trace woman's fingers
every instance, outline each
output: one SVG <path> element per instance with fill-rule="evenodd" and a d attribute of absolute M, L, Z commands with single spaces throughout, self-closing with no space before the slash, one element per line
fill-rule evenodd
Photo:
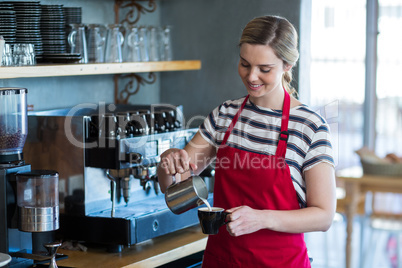
<path fill-rule="evenodd" d="M 162 157 L 161 161 L 162 165 L 162 169 L 168 174 L 173 175 L 177 173 L 183 173 L 188 170 L 189 170 L 189 158 L 187 152 L 184 150 L 177 150 L 179 151 L 172 152 Z"/>

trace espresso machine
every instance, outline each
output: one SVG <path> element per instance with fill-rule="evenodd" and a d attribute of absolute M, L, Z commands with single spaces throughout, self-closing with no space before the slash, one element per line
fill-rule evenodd
<path fill-rule="evenodd" d="M 156 167 L 160 160 L 161 153 L 170 148 L 184 148 L 198 129 L 187 129 L 183 127 L 184 123 L 181 106 L 166 104 L 134 105 L 101 104 L 81 104 L 72 108 L 33 112 L 29 113 L 29 133 L 24 150 L 24 154 L 31 164 L 42 169 L 54 168 L 59 171 L 60 209 L 60 227 L 58 234 L 61 239 L 86 242 L 104 245 L 107 251 L 120 252 L 124 246 L 128 246 L 187 227 L 198 224 L 197 214 L 195 209 L 179 215 L 173 214 L 166 205 L 163 193 L 160 192 L 156 171 Z"/>
<path fill-rule="evenodd" d="M 48 171 L 31 171 L 31 166 L 25 163 L 23 156 L 23 149 L 28 132 L 27 121 L 27 88 L 0 88 L 0 252 L 9 254 L 13 257 L 8 267 L 31 267 L 35 262 L 48 261 L 51 257 L 47 254 L 44 244 L 53 251 L 55 247 L 53 231 L 58 230 L 58 189 L 56 172 Z"/>

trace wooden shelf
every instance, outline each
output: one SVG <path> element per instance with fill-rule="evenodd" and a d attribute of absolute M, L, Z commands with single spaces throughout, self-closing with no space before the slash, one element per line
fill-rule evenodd
<path fill-rule="evenodd" d="M 45 77 L 66 76 L 89 75 L 112 74 L 137 73 L 150 72 L 176 71 L 187 70 L 199 70 L 201 67 L 201 60 L 186 60 L 184 61 L 169 61 L 147 62 L 135 62 L 113 63 L 83 64 L 68 64 L 60 65 L 52 64 L 31 66 L 13 67 L 0 67 L 0 79 L 22 78 Z"/>

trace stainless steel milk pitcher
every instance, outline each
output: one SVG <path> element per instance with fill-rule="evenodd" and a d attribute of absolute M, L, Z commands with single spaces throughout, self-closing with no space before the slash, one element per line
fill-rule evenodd
<path fill-rule="evenodd" d="M 203 199 L 207 201 L 208 195 L 208 190 L 206 185 L 203 179 L 199 176 L 192 175 L 192 176 L 185 180 L 181 181 L 177 183 L 175 182 L 166 189 L 165 196 L 165 200 L 167 205 L 172 212 L 176 214 L 181 214 L 204 203 Z"/>

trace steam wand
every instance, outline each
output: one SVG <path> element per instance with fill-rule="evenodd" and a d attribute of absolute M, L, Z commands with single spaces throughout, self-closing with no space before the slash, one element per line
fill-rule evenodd
<path fill-rule="evenodd" d="M 116 196 L 115 198 L 116 192 L 116 178 L 113 177 L 110 173 L 109 169 L 107 169 L 106 172 L 107 177 L 111 180 L 111 188 L 112 204 L 111 217 L 113 218 L 115 215 L 115 208 Z"/>

